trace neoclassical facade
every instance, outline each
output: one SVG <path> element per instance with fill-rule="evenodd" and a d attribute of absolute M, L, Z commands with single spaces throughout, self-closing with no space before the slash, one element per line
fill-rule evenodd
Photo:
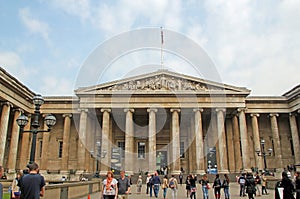
<path fill-rule="evenodd" d="M 211 168 L 217 168 L 219 173 L 233 173 L 254 168 L 261 170 L 265 167 L 262 156 L 257 155 L 256 150 L 262 151 L 261 139 L 265 141 L 265 150 L 272 148 L 272 154 L 266 157 L 267 168 L 281 169 L 290 164 L 300 164 L 299 128 L 300 124 L 300 84 L 281 96 L 273 97 L 250 96 L 250 90 L 242 87 L 237 87 L 163 70 L 155 72 L 88 87 L 78 88 L 73 96 L 44 96 L 45 104 L 40 108 L 43 116 L 49 113 L 53 114 L 57 119 L 57 123 L 50 132 L 38 133 L 35 159 L 42 171 L 50 173 L 70 173 L 75 174 L 99 172 L 103 175 L 109 169 L 119 170 L 124 168 L 128 173 L 151 172 L 166 166 L 170 169 L 171 173 L 178 174 L 182 168 L 187 172 L 200 174 Z M 36 94 L 0 67 L 0 99 L 1 103 L 0 114 L 0 163 L 8 173 L 14 173 L 17 169 L 24 169 L 29 160 L 32 134 L 28 133 L 21 133 L 15 121 L 20 114 L 25 114 L 30 118 L 34 112 L 32 97 Z M 27 125 L 24 130 L 29 129 L 31 125 Z"/>

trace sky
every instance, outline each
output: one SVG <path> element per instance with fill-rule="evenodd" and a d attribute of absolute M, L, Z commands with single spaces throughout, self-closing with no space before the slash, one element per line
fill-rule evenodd
<path fill-rule="evenodd" d="M 277 96 L 285 93 L 300 83 L 299 67 L 300 63 L 300 11 L 300 1 L 296 0 L 180 0 L 142 0 L 138 1 L 126 0 L 104 0 L 100 1 L 90 0 L 24 0 L 20 1 L 0 1 L 0 66 L 15 77 L 34 92 L 44 95 L 72 95 L 77 86 L 76 82 L 83 66 L 97 48 L 113 38 L 128 31 L 151 28 L 157 28 L 157 37 L 159 42 L 160 28 L 184 35 L 198 44 L 207 54 L 212 61 L 223 83 L 235 86 L 245 87 L 251 90 L 251 95 Z M 143 49 L 139 51 L 129 52 L 120 56 L 106 67 L 105 78 L 99 78 L 98 83 L 124 78 L 138 69 L 160 64 L 160 49 Z M 175 56 L 171 53 L 164 52 L 164 66 L 176 72 L 194 76 L 195 74 L 188 69 L 188 62 L 181 57 Z M 164 46 L 173 42 L 166 33 Z M 215 81 L 207 76 L 202 77 Z"/>

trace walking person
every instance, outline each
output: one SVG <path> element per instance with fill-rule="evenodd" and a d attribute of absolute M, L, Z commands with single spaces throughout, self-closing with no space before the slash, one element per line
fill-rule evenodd
<path fill-rule="evenodd" d="M 265 175 L 265 173 L 263 173 L 261 178 L 262 184 L 262 195 L 268 195 L 267 188 L 266 189 L 267 185 L 267 179 Z"/>
<path fill-rule="evenodd" d="M 120 178 L 118 178 L 118 199 L 127 199 L 130 192 L 131 187 L 129 179 L 125 176 L 125 171 L 121 171 L 120 174 Z"/>
<path fill-rule="evenodd" d="M 194 199 L 192 198 L 196 199 L 196 192 L 197 190 L 196 185 L 196 181 L 195 176 L 191 174 L 190 177 L 190 199 Z"/>
<path fill-rule="evenodd" d="M 255 187 L 258 194 L 257 195 L 257 196 L 261 196 L 261 190 L 260 192 L 261 187 L 260 189 L 261 183 L 261 177 L 260 177 L 258 172 L 256 172 L 255 179 Z M 256 193 L 255 194 L 256 196 Z"/>
<path fill-rule="evenodd" d="M 153 188 L 154 184 L 153 185 L 154 174 L 152 174 L 149 180 L 149 190 L 150 188 L 149 193 L 151 198 L 154 192 Z"/>
<path fill-rule="evenodd" d="M 168 186 L 168 178 L 166 174 L 163 179 L 162 187 L 163 193 L 163 198 L 166 199 L 167 192 Z"/>
<path fill-rule="evenodd" d="M 159 188 L 161 184 L 161 182 L 157 172 L 156 171 L 152 180 L 153 188 L 155 197 L 158 198 L 159 190 Z"/>
<path fill-rule="evenodd" d="M 300 199 L 300 173 L 298 170 L 295 174 L 295 181 L 296 195 L 296 199 Z"/>
<path fill-rule="evenodd" d="M 183 179 L 183 174 L 184 173 L 180 172 L 179 177 L 179 181 L 180 185 L 182 185 Z"/>
<path fill-rule="evenodd" d="M 242 197 L 246 196 L 245 191 L 245 184 L 246 180 L 245 175 L 246 174 L 242 173 L 239 178 L 238 181 L 238 182 L 240 186 L 240 197 Z"/>
<path fill-rule="evenodd" d="M 283 199 L 294 199 L 293 193 L 294 189 L 294 186 L 291 180 L 288 176 L 287 172 L 284 171 L 282 174 L 282 179 L 281 183 L 282 181 L 283 193 Z"/>
<path fill-rule="evenodd" d="M 40 199 L 40 197 L 43 197 L 45 192 L 45 182 L 44 177 L 39 174 L 39 168 L 38 164 L 34 162 L 35 163 L 30 164 L 27 166 L 29 169 L 29 174 L 24 175 L 21 179 L 20 181 L 21 199 Z"/>
<path fill-rule="evenodd" d="M 151 175 L 149 173 L 147 174 L 146 183 L 146 194 L 149 194 L 150 184 Z"/>
<path fill-rule="evenodd" d="M 142 176 L 140 175 L 137 181 L 137 194 L 141 194 L 142 186 Z"/>
<path fill-rule="evenodd" d="M 15 177 L 12 183 L 11 198 L 15 199 L 19 199 L 20 197 L 20 180 L 22 176 L 22 173 L 21 172 L 17 172 L 16 177 L 16 179 Z"/>
<path fill-rule="evenodd" d="M 209 182 L 208 179 L 207 174 L 204 174 L 202 178 L 199 182 L 202 186 L 203 198 L 203 199 L 207 199 L 209 198 L 208 191 L 210 188 Z"/>
<path fill-rule="evenodd" d="M 177 196 L 178 184 L 177 180 L 174 175 L 172 175 L 169 181 L 169 187 L 171 190 L 172 195 L 172 199 L 177 199 Z"/>
<path fill-rule="evenodd" d="M 221 195 L 221 190 L 220 192 L 221 188 L 221 181 L 219 177 L 219 174 L 216 174 L 216 175 L 213 185 L 215 198 L 218 199 L 220 199 Z"/>
<path fill-rule="evenodd" d="M 225 179 L 223 181 L 222 186 L 224 190 L 225 199 L 229 199 L 230 198 L 229 189 L 229 182 L 230 182 L 227 174 L 224 174 Z"/>
<path fill-rule="evenodd" d="M 246 193 L 248 194 L 248 198 L 250 199 L 254 199 L 254 195 L 256 191 L 255 188 L 255 181 L 253 177 L 253 174 L 251 173 L 247 173 L 246 178 L 245 187 L 246 185 Z"/>
<path fill-rule="evenodd" d="M 190 187 L 191 189 L 190 184 L 190 175 L 188 175 L 185 182 L 186 184 L 186 193 L 187 199 L 190 195 Z"/>
<path fill-rule="evenodd" d="M 106 177 L 107 178 L 103 180 L 103 184 L 102 193 L 103 199 L 117 199 L 118 191 L 118 185 L 117 187 L 118 182 L 114 177 L 113 179 L 113 175 L 112 171 L 108 171 Z"/>

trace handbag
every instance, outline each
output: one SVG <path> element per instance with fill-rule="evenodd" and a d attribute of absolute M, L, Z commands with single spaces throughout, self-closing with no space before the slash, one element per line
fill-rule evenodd
<path fill-rule="evenodd" d="M 206 186 L 207 189 L 210 189 L 211 188 L 209 182 Z"/>

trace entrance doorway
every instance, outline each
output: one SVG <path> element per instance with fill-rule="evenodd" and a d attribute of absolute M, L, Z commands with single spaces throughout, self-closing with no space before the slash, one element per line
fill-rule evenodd
<path fill-rule="evenodd" d="M 168 165 L 167 162 L 167 151 L 157 151 L 156 154 L 156 170 L 158 171 L 162 171 L 162 167 L 163 169 Z"/>

